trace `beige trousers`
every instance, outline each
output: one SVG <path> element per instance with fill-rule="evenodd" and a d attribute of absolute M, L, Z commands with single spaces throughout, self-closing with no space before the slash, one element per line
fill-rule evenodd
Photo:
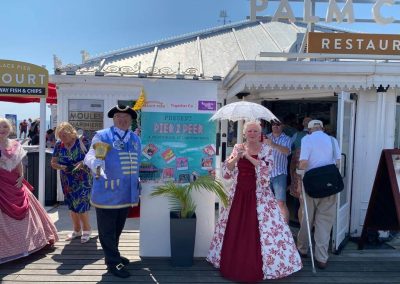
<path fill-rule="evenodd" d="M 329 256 L 328 252 L 331 230 L 335 219 L 337 194 L 332 195 L 324 198 L 312 198 L 306 194 L 305 195 L 309 215 L 310 230 L 314 225 L 314 238 L 315 244 L 314 255 L 316 260 L 320 262 L 327 262 Z M 301 203 L 303 210 L 303 216 L 301 221 L 297 239 L 297 247 L 301 254 L 306 254 L 309 248 L 306 218 L 304 211 L 304 202 Z"/>

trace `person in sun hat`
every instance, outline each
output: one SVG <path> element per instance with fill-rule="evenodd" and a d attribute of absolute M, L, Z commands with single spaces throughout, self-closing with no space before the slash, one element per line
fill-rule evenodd
<path fill-rule="evenodd" d="M 104 252 L 106 264 L 109 272 L 118 277 L 126 278 L 131 275 L 126 268 L 129 263 L 128 259 L 120 255 L 118 247 L 119 239 L 125 224 L 130 206 L 136 206 L 139 201 L 139 169 L 141 154 L 141 143 L 140 139 L 131 129 L 132 121 L 137 118 L 137 114 L 131 107 L 123 105 L 117 105 L 108 110 L 108 117 L 113 119 L 113 126 L 97 131 L 92 140 L 91 146 L 85 158 L 85 163 L 92 171 L 95 176 L 96 170 L 100 166 L 100 177 L 93 179 L 93 185 L 91 197 L 91 204 L 96 208 L 97 222 L 100 242 Z M 104 160 L 96 158 L 94 146 L 100 142 L 107 143 L 111 147 Z"/>

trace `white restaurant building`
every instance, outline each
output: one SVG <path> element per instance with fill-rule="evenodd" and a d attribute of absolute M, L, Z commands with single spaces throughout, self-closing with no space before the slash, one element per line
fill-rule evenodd
<path fill-rule="evenodd" d="M 167 96 L 175 92 L 188 97 L 206 94 L 218 101 L 219 106 L 238 100 L 238 94 L 246 94 L 245 100 L 261 103 L 281 118 L 292 111 L 298 120 L 307 115 L 322 119 L 329 124 L 339 141 L 343 154 L 341 170 L 345 183 L 345 189 L 339 196 L 337 215 L 333 236 L 333 247 L 335 251 L 347 236 L 355 237 L 360 236 L 379 159 L 382 149 L 391 149 L 399 145 L 399 130 L 397 126 L 400 119 L 400 62 L 381 60 L 371 55 L 370 60 L 343 57 L 310 59 L 301 54 L 306 49 L 303 40 L 306 33 L 306 24 L 259 20 L 235 23 L 118 51 L 92 58 L 84 58 L 83 63 L 75 66 L 56 66 L 56 74 L 50 77 L 50 81 L 58 85 L 58 105 L 53 114 L 59 121 L 69 121 L 68 112 L 72 101 L 79 99 L 99 100 L 105 113 L 103 117 L 98 118 L 98 128 L 110 126 L 112 120 L 106 119 L 106 111 L 120 100 L 136 100 L 143 86 L 150 102 L 156 100 L 157 96 Z M 336 29 L 315 25 L 315 32 L 332 33 L 346 32 Z M 221 145 L 227 142 L 228 130 L 227 123 L 221 123 Z M 199 256 L 204 255 L 204 248 L 197 250 Z M 211 236 L 207 235 L 204 247 Z"/>

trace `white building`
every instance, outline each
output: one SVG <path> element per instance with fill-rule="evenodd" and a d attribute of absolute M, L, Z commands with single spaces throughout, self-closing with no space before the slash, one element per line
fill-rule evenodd
<path fill-rule="evenodd" d="M 215 97 L 222 105 L 238 100 L 236 94 L 247 93 L 246 100 L 261 103 L 268 106 L 275 114 L 282 117 L 292 111 L 299 119 L 306 115 L 322 118 L 332 127 L 339 141 L 343 154 L 341 170 L 345 183 L 345 189 L 339 196 L 337 218 L 333 236 L 333 249 L 337 249 L 346 236 L 356 237 L 360 236 L 381 151 L 399 144 L 399 132 L 395 125 L 400 118 L 396 111 L 398 107 L 400 65 L 398 62 L 325 59 L 312 60 L 301 58 L 290 58 L 293 54 L 304 50 L 303 38 L 306 31 L 305 25 L 280 22 L 245 21 L 185 35 L 92 58 L 78 65 L 58 68 L 50 80 L 58 85 L 58 100 L 57 115 L 58 121 L 67 121 L 71 100 L 80 99 L 100 100 L 103 110 L 109 109 L 120 100 L 136 100 L 142 87 L 150 94 L 161 96 L 170 91 L 178 92 L 192 88 L 194 92 L 187 92 L 186 96 L 194 96 L 204 88 L 208 91 L 213 90 Z M 227 143 L 227 125 L 223 122 L 221 132 L 221 143 Z M 315 31 L 335 33 L 339 31 L 316 25 Z M 268 57 L 260 57 L 260 52 L 282 53 L 277 57 L 270 53 Z M 104 127 L 111 123 L 103 114 Z M 204 255 L 204 248 L 198 248 L 198 256 Z"/>

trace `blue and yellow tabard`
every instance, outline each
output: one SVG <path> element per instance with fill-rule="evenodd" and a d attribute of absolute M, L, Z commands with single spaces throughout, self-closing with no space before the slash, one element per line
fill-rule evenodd
<path fill-rule="evenodd" d="M 91 204 L 96 207 L 101 208 L 122 208 L 137 205 L 139 201 L 139 192 L 138 185 L 141 145 L 140 139 L 135 133 L 131 132 L 129 140 L 125 143 L 117 138 L 114 134 L 113 127 L 96 132 L 101 141 L 110 144 L 111 149 L 107 154 L 105 160 L 105 173 L 108 179 L 104 179 L 101 175 L 98 179 L 93 179 L 93 187 L 91 197 Z"/>

